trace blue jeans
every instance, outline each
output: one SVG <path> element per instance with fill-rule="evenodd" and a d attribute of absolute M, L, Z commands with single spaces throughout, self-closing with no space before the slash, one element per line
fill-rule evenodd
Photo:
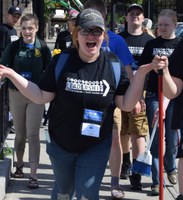
<path fill-rule="evenodd" d="M 73 199 L 75 194 L 78 200 L 79 200 L 83 197 L 90 200 L 99 200 L 99 193 L 100 185 L 102 181 L 105 171 L 109 157 L 110 150 L 111 146 L 111 135 L 99 144 L 92 146 L 80 153 L 71 153 L 64 150 L 60 147 L 53 141 L 51 143 L 47 143 L 47 152 L 50 158 L 52 165 L 55 178 L 55 184 L 53 189 L 52 194 L 51 200 L 66 200 Z"/>
<path fill-rule="evenodd" d="M 173 112 L 174 100 L 171 100 L 166 111 L 164 123 L 165 146 L 164 165 L 165 171 L 168 173 L 175 171 L 176 167 L 176 163 L 175 161 L 178 149 L 178 142 L 180 137 L 175 129 L 171 129 L 172 116 Z M 155 135 L 151 148 L 152 160 L 152 177 L 153 185 L 159 185 L 159 154 L 158 156 L 159 149 L 158 134 L 158 130 L 157 128 Z M 149 92 L 147 92 L 146 95 L 146 111 L 148 120 L 150 135 L 152 132 L 152 122 L 154 115 L 155 112 L 159 106 L 158 99 L 158 94 Z"/>

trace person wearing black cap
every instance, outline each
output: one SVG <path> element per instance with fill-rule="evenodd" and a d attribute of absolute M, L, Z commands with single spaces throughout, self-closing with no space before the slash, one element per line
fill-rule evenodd
<path fill-rule="evenodd" d="M 140 153 L 144 153 L 145 149 L 145 143 L 146 137 L 148 133 L 148 126 L 147 119 L 145 111 L 145 106 L 144 99 L 142 96 L 140 100 L 134 108 L 132 112 L 122 112 L 122 123 L 121 138 L 121 142 L 123 150 L 123 161 L 121 173 L 121 177 L 128 177 L 130 174 L 131 163 L 130 158 L 130 154 L 131 142 L 132 144 L 132 151 L 133 163 L 136 159 Z M 137 69 L 139 65 L 139 60 L 146 42 L 154 38 L 148 34 L 143 32 L 142 24 L 144 20 L 144 10 L 142 6 L 138 4 L 131 4 L 127 9 L 126 13 L 127 29 L 119 34 L 125 39 L 131 53 L 135 59 L 135 63 L 131 66 L 134 73 Z M 141 179 L 141 175 L 133 173 L 130 177 L 131 187 L 132 190 L 142 190 Z"/>
<path fill-rule="evenodd" d="M 18 21 L 22 14 L 21 8 L 13 6 L 9 8 L 8 13 L 6 19 L 6 23 L 0 25 L 0 58 L 2 54 L 2 53 L 7 45 L 11 42 L 16 40 L 18 39 L 17 34 L 17 32 L 15 28 L 14 27 L 15 25 Z"/>
<path fill-rule="evenodd" d="M 114 71 L 116 66 L 120 66 L 117 60 L 114 66 L 109 55 L 113 54 L 100 49 L 104 39 L 107 39 L 104 20 L 100 12 L 93 9 L 85 9 L 77 16 L 76 25 L 73 33 L 73 40 L 74 48 L 68 48 L 64 50 L 59 54 L 55 56 L 38 84 L 29 81 L 15 72 L 13 69 L 0 65 L 0 78 L 6 77 L 11 80 L 16 87 L 28 98 L 37 104 L 41 104 L 52 101 L 53 102 L 50 112 L 49 125 L 48 129 L 50 138 L 47 136 L 47 152 L 51 161 L 55 178 L 55 182 L 51 198 L 52 200 L 61 199 L 72 199 L 76 193 L 77 199 L 87 200 L 99 200 L 99 191 L 102 179 L 104 175 L 110 153 L 112 137 L 111 135 L 113 123 L 114 104 L 121 109 L 127 111 L 132 110 L 141 95 L 146 75 L 152 69 L 152 65 L 148 64 L 140 67 L 129 87 L 130 80 L 121 72 L 119 83 L 116 80 Z M 112 58 L 117 58 L 114 53 Z"/>
<path fill-rule="evenodd" d="M 18 40 L 17 32 L 15 28 L 14 27 L 17 22 L 18 22 L 20 17 L 21 17 L 22 13 L 21 9 L 18 7 L 13 6 L 9 8 L 8 11 L 6 18 L 6 23 L 0 24 L 0 59 L 1 57 L 3 52 L 7 45 L 12 42 L 16 40 Z M 11 113 L 9 112 L 8 120 L 9 120 L 8 124 L 10 131 L 10 133 L 14 133 L 15 131 L 13 126 L 13 122 Z M 8 96 L 7 94 L 6 96 Z"/>

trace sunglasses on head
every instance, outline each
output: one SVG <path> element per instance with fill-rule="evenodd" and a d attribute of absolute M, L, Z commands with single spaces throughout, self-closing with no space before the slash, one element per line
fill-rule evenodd
<path fill-rule="evenodd" d="M 81 35 L 83 36 L 87 36 L 91 33 L 93 36 L 101 36 L 103 32 L 104 31 L 100 28 L 88 29 L 81 29 L 83 28 L 79 29 Z"/>

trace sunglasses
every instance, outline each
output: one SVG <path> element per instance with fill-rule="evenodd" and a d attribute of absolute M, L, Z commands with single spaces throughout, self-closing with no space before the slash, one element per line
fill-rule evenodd
<path fill-rule="evenodd" d="M 88 36 L 90 33 L 94 36 L 101 36 L 103 32 L 104 31 L 100 28 L 95 28 L 93 29 L 79 29 L 81 35 L 84 36 Z"/>

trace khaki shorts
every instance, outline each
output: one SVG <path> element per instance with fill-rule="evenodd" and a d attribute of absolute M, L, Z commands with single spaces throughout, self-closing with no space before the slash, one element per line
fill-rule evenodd
<path fill-rule="evenodd" d="M 135 134 L 141 136 L 147 136 L 148 134 L 148 124 L 146 114 L 145 112 L 142 112 L 135 116 L 130 112 L 123 112 L 122 110 L 122 120 L 121 135 L 132 134 L 130 133 Z"/>

